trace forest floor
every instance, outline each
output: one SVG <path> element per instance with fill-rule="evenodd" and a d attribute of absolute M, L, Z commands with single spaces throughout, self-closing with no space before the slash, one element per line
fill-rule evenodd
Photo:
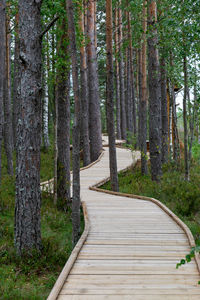
<path fill-rule="evenodd" d="M 125 193 L 145 196 L 155 198 L 163 203 L 187 224 L 193 234 L 197 245 L 200 245 L 200 145 L 195 145 L 193 149 L 193 156 L 194 158 L 191 165 L 190 182 L 186 182 L 184 179 L 184 163 L 182 160 L 180 168 L 178 170 L 174 162 L 170 162 L 163 167 L 163 177 L 160 183 L 152 182 L 150 174 L 150 163 L 149 166 L 149 175 L 143 176 L 141 175 L 140 166 L 140 162 L 139 162 L 127 172 L 119 174 L 119 188 L 120 192 Z M 101 188 L 110 190 L 110 182 L 108 182 L 101 187 Z"/>
<path fill-rule="evenodd" d="M 73 247 L 71 243 L 72 233 L 71 215 L 69 211 L 68 215 L 63 211 L 59 210 L 54 206 L 52 197 L 43 192 L 42 199 L 41 219 L 42 243 L 43 246 L 41 254 L 33 253 L 32 257 L 27 257 L 22 260 L 16 256 L 14 248 L 14 218 L 15 196 L 15 179 L 6 174 L 6 161 L 5 154 L 3 154 L 2 183 L 0 190 L 0 300 L 6 300 L 10 299 L 19 300 L 35 300 L 46 299 L 63 267 L 71 253 Z M 41 181 L 47 180 L 53 177 L 53 149 L 50 148 L 48 152 L 42 152 L 41 157 Z M 82 215 L 82 230 L 84 227 L 84 221 Z"/>

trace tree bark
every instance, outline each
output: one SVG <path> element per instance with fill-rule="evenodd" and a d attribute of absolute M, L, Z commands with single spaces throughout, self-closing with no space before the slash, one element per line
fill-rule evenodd
<path fill-rule="evenodd" d="M 141 121 L 140 143 L 141 157 L 141 171 L 142 175 L 146 174 L 148 173 L 147 162 L 147 145 L 146 141 L 147 137 L 147 66 L 146 62 L 147 60 L 147 48 L 146 41 L 147 21 L 147 10 L 146 8 L 147 2 L 144 0 L 143 5 L 143 28 L 142 43 L 142 47 L 141 68 L 141 103 L 140 105 L 141 109 L 140 113 Z"/>
<path fill-rule="evenodd" d="M 58 151 L 57 174 L 58 181 L 57 184 L 57 189 L 58 201 L 57 206 L 65 210 L 69 209 L 70 203 L 70 76 L 69 55 L 69 50 L 67 45 L 68 41 L 66 20 L 64 18 L 62 22 L 61 29 L 62 35 L 59 42 L 58 50 L 58 54 L 60 61 L 60 63 L 57 69 L 57 82 L 56 93 L 58 105 L 58 128 L 57 139 Z"/>
<path fill-rule="evenodd" d="M 189 168 L 191 164 L 192 154 L 192 148 L 194 140 L 195 126 L 195 125 L 197 122 L 198 105 L 197 96 L 197 73 L 196 64 L 195 66 L 195 70 L 194 87 L 194 100 L 192 112 L 192 117 L 190 123 L 190 131 L 189 148 L 189 154 L 188 152 L 189 160 Z"/>
<path fill-rule="evenodd" d="M 55 90 L 54 107 L 54 205 L 57 205 L 57 200 L 58 196 L 57 192 L 58 184 L 58 99 L 59 95 L 57 93 L 56 88 L 55 86 Z M 57 79 L 56 81 L 56 85 L 58 85 Z"/>
<path fill-rule="evenodd" d="M 45 67 L 44 74 L 44 94 L 43 111 L 43 135 L 44 149 L 47 151 L 50 145 L 49 138 L 49 101 L 49 91 L 48 74 L 48 68 L 47 57 L 48 53 L 47 52 L 45 59 L 45 64 L 44 69 Z M 48 44 L 48 39 L 47 42 Z"/>
<path fill-rule="evenodd" d="M 90 143 L 90 147 L 91 161 L 97 160 L 100 154 L 102 148 L 101 125 L 100 99 L 99 98 L 99 86 L 97 68 L 97 60 L 95 44 L 95 28 L 94 24 L 95 14 L 95 0 L 88 0 L 88 10 L 87 35 L 89 41 L 87 45 L 88 67 L 88 75 L 89 97 L 89 125 Z"/>
<path fill-rule="evenodd" d="M 173 158 L 177 165 L 178 167 L 180 164 L 180 151 L 179 140 L 177 123 L 177 119 L 176 104 L 176 99 L 174 89 L 174 84 L 170 83 L 169 84 L 170 93 L 171 101 L 172 121 L 172 135 L 173 153 Z"/>
<path fill-rule="evenodd" d="M 132 39 L 131 37 L 130 51 L 130 55 L 131 71 L 131 75 L 130 73 L 131 79 L 131 83 L 132 101 L 132 109 L 133 127 L 133 134 L 135 139 L 136 139 L 137 135 L 137 117 L 136 104 L 136 100 L 135 83 L 134 69 L 133 56 L 133 50 L 132 43 Z M 136 144 L 137 144 L 135 140 L 135 147 L 136 149 Z"/>
<path fill-rule="evenodd" d="M 184 56 L 183 61 L 184 80 L 184 89 L 183 108 L 183 113 L 184 131 L 184 152 L 185 170 L 185 180 L 188 181 L 189 181 L 190 177 L 189 172 L 189 168 L 188 149 L 188 135 L 187 116 L 187 103 L 188 85 L 188 75 L 187 62 L 187 58 L 188 57 Z"/>
<path fill-rule="evenodd" d="M 38 1 L 19 0 L 19 23 L 20 59 L 20 71 L 21 75 L 20 82 L 20 114 L 17 132 L 17 157 L 16 180 L 16 193 L 15 216 L 15 245 L 18 254 L 22 254 L 25 250 L 28 254 L 31 249 L 41 249 L 40 211 L 41 203 L 40 180 L 40 145 L 41 121 L 40 117 L 41 107 L 41 79 L 42 45 L 39 37 L 41 30 L 41 19 L 40 15 L 41 1 L 37 0 Z"/>
<path fill-rule="evenodd" d="M 83 0 L 82 3 L 82 11 L 80 11 L 80 27 L 83 38 L 81 47 L 80 48 L 80 60 L 81 90 L 81 127 L 83 142 L 83 162 L 84 166 L 85 166 L 89 165 L 91 161 L 90 156 L 90 152 L 89 131 L 89 115 L 88 94 L 88 86 L 87 65 L 87 60 L 85 44 L 85 38 L 84 17 L 84 11 Z"/>
<path fill-rule="evenodd" d="M 124 77 L 124 64 L 123 60 L 122 43 L 123 38 L 122 29 L 122 13 L 121 8 L 118 8 L 118 22 L 119 22 L 118 26 L 119 44 L 119 69 L 120 87 L 120 94 L 121 112 L 121 131 L 122 139 L 125 139 L 126 141 L 127 135 L 127 122 L 126 117 L 125 100 L 125 96 Z M 120 4 L 121 6 L 121 2 L 120 0 Z"/>
<path fill-rule="evenodd" d="M 106 37 L 107 59 L 107 76 L 106 95 L 107 117 L 107 123 L 109 143 L 109 153 L 110 171 L 111 183 L 111 187 L 113 191 L 119 191 L 118 182 L 117 164 L 116 155 L 115 136 L 114 113 L 114 103 L 113 99 L 114 93 L 114 84 L 113 61 L 112 38 L 112 0 L 106 0 Z"/>
<path fill-rule="evenodd" d="M 160 75 L 159 64 L 158 44 L 157 23 L 157 8 L 156 1 L 152 0 L 148 0 L 148 11 L 149 15 L 148 20 L 148 31 L 150 35 L 148 39 L 148 60 L 149 90 L 149 126 L 150 148 L 151 175 L 153 181 L 159 181 L 162 174 L 161 155 L 161 91 L 159 73 Z"/>
<path fill-rule="evenodd" d="M 141 108 L 142 90 L 142 48 L 142 42 L 138 51 L 138 62 L 137 60 L 138 66 L 138 71 L 137 69 L 138 75 L 138 108 L 138 112 L 139 116 L 138 117 L 138 132 L 137 141 L 139 149 L 141 148 L 141 129 L 142 117 L 141 112 L 142 108 Z"/>
<path fill-rule="evenodd" d="M 126 84 L 126 88 L 127 94 L 126 92 L 127 98 L 127 129 L 129 133 L 129 142 L 131 142 L 131 138 L 133 134 L 133 105 L 132 90 L 131 73 L 132 63 L 131 59 L 132 55 L 131 56 L 132 46 L 131 25 L 131 22 L 130 13 L 131 12 L 127 11 L 127 25 L 128 41 L 129 43 L 127 49 L 127 71 Z M 127 3 L 127 8 L 128 6 L 128 1 Z"/>
<path fill-rule="evenodd" d="M 78 65 L 77 52 L 76 39 L 74 17 L 74 10 L 72 0 L 66 0 L 67 6 L 68 28 L 69 35 L 70 45 L 70 52 L 72 63 L 72 77 L 73 81 L 74 103 L 74 113 L 73 136 L 73 190 L 72 213 L 73 237 L 73 243 L 76 244 L 79 238 L 80 230 L 80 106 L 81 108 L 80 93 L 78 75 Z"/>
<path fill-rule="evenodd" d="M 10 32 L 9 34 L 10 26 L 10 22 L 8 14 L 6 14 L 6 71 L 4 74 L 5 78 L 4 83 L 5 92 L 4 93 L 4 142 L 5 150 L 7 158 L 7 164 L 8 174 L 12 176 L 13 176 L 14 172 L 13 171 L 13 134 L 12 121 L 11 100 L 11 94 L 10 63 Z"/>
<path fill-rule="evenodd" d="M 118 10 L 119 9 L 115 8 L 115 77 L 116 95 L 116 123 L 117 139 L 121 139 L 121 116 L 120 99 L 120 88 L 119 69 L 119 47 L 118 28 Z"/>
<path fill-rule="evenodd" d="M 165 59 L 163 56 L 161 59 L 161 103 L 162 121 L 162 156 L 161 161 L 162 159 L 162 164 L 164 164 L 168 162 L 168 142 L 169 144 L 168 137 L 168 121 L 167 94 L 167 85 L 166 66 Z"/>
<path fill-rule="evenodd" d="M 4 100 L 4 76 L 6 69 L 5 61 L 6 55 L 6 50 L 5 46 L 6 42 L 6 25 L 5 27 L 6 21 L 6 1 L 2 0 L 0 6 L 0 37 L 1 35 L 0 42 L 0 184 L 1 186 L 2 166 L 2 144 L 3 140 L 4 112 L 4 108 L 3 104 Z"/>
<path fill-rule="evenodd" d="M 14 148 L 16 148 L 17 132 L 18 115 L 19 113 L 18 108 L 19 110 L 19 93 L 18 89 L 20 80 L 19 59 L 19 17 L 19 13 L 17 13 L 15 18 L 16 30 L 15 39 L 14 58 L 14 66 L 13 85 L 13 138 Z"/>

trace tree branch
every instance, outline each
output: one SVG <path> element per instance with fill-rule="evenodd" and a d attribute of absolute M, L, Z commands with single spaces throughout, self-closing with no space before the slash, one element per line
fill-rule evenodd
<path fill-rule="evenodd" d="M 42 38 L 44 38 L 42 37 L 46 34 L 45 33 L 49 31 L 49 30 L 59 18 L 59 16 L 56 16 L 46 27 L 42 32 L 41 32 L 39 37 Z"/>

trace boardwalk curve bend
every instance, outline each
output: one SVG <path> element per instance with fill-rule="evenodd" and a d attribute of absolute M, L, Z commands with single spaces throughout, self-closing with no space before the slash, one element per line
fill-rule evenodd
<path fill-rule="evenodd" d="M 200 287 L 197 283 L 200 279 L 198 256 L 194 261 L 176 270 L 176 263 L 190 251 L 190 247 L 194 242 L 189 230 L 177 217 L 155 199 L 127 195 L 128 197 L 120 194 L 100 193 L 97 187 L 99 183 L 109 176 L 109 157 L 108 148 L 104 148 L 104 153 L 96 164 L 81 171 L 81 199 L 84 203 L 84 207 L 86 224 L 85 231 L 71 255 L 48 298 L 50 300 L 134 300 L 200 300 Z M 117 148 L 118 171 L 126 168 L 139 158 L 139 153 L 132 155 L 131 151 L 121 148 Z"/>

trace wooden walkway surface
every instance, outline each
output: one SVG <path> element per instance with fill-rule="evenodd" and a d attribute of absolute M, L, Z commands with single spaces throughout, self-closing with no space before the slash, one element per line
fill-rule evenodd
<path fill-rule="evenodd" d="M 176 269 L 176 263 L 190 251 L 189 241 L 183 229 L 166 213 L 157 205 L 149 201 L 134 199 L 90 191 L 89 187 L 109 176 L 109 161 L 108 148 L 104 148 L 104 154 L 99 162 L 88 169 L 81 171 L 81 200 L 86 203 L 90 225 L 89 233 L 77 258 L 57 297 L 53 299 L 66 300 L 161 300 L 200 300 L 199 272 L 195 261 Z M 121 148 L 117 148 L 118 169 L 121 170 L 132 164 L 133 157 L 130 151 Z"/>

